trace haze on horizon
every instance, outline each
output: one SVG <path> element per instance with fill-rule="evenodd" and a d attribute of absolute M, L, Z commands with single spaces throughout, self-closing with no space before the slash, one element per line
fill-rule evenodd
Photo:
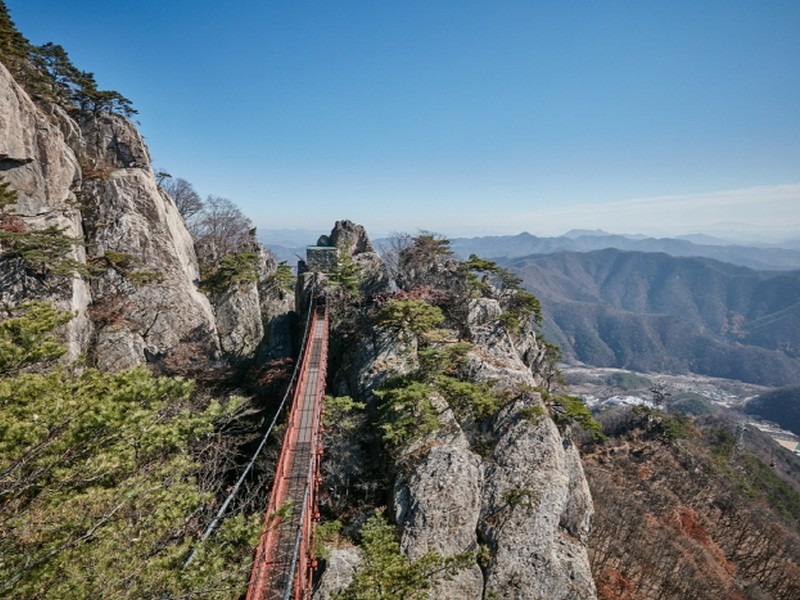
<path fill-rule="evenodd" d="M 14 21 L 34 44 L 53 42 L 63 45 L 79 68 L 94 72 L 101 87 L 118 90 L 132 100 L 156 166 L 191 182 L 200 194 L 230 197 L 262 229 L 329 229 L 335 220 L 348 217 L 375 232 L 430 230 L 448 235 L 559 234 L 574 228 L 660 236 L 696 233 L 780 240 L 800 233 L 800 13 L 799 2 L 707 1 L 570 3 L 461 1 L 384 3 L 267 2 L 247 0 L 222 6 L 207 0 L 99 4 L 90 0 L 5 0 Z"/>

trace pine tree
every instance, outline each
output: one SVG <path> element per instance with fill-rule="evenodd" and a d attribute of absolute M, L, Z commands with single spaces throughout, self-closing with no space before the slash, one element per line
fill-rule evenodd
<path fill-rule="evenodd" d="M 33 46 L 17 29 L 4 2 L 0 0 L 0 59 L 9 70 L 14 78 L 37 101 L 47 103 L 55 103 L 67 109 L 77 109 L 83 113 L 96 115 L 107 112 L 129 117 L 137 113 L 130 100 L 116 91 L 100 90 L 92 73 L 78 70 L 72 63 L 63 47 L 52 43 L 47 43 L 41 46 Z"/>
<path fill-rule="evenodd" d="M 59 357 L 65 353 L 65 347 L 49 335 L 50 330 L 71 320 L 72 314 L 59 310 L 48 304 L 40 302 L 32 302 L 18 307 L 14 317 L 0 322 L 0 377 L 18 373 L 22 369 L 30 365 L 44 363 Z"/>
<path fill-rule="evenodd" d="M 15 77 L 22 72 L 24 65 L 27 60 L 30 49 L 30 42 L 19 32 L 10 16 L 4 1 L 0 0 L 0 59 Z"/>
<path fill-rule="evenodd" d="M 8 207 L 18 201 L 18 193 L 11 187 L 10 183 L 0 179 L 0 214 L 5 214 Z"/>
<path fill-rule="evenodd" d="M 395 530 L 377 511 L 361 529 L 363 563 L 356 572 L 352 582 L 344 592 L 337 597 L 341 600 L 421 600 L 429 597 L 428 593 L 436 578 L 451 579 L 457 571 L 470 565 L 474 559 L 472 553 L 462 553 L 447 557 L 443 557 L 434 552 L 428 552 L 412 562 L 401 553 Z"/>
<path fill-rule="evenodd" d="M 70 105 L 76 80 L 81 73 L 72 63 L 67 53 L 61 45 L 49 43 L 31 49 L 31 56 L 34 66 L 42 73 L 46 75 L 47 87 L 41 90 L 41 98 L 64 106 Z"/>
<path fill-rule="evenodd" d="M 193 397 L 194 383 L 178 378 L 155 377 L 142 367 L 109 375 L 90 369 L 77 374 L 64 369 L 32 373 L 21 370 L 58 356 L 64 349 L 48 332 L 71 316 L 40 302 L 19 308 L 12 317 L 0 322 L 0 512 L 3 516 L 0 543 L 0 597 L 11 599 L 47 598 L 136 598 L 191 597 L 198 591 L 213 589 L 216 598 L 238 598 L 244 589 L 261 516 L 228 518 L 213 541 L 201 548 L 191 568 L 181 570 L 181 564 L 200 529 L 204 510 L 214 498 L 198 484 L 197 475 L 202 467 L 196 456 L 197 449 L 214 442 L 214 422 L 226 413 L 217 402 L 199 406 Z"/>

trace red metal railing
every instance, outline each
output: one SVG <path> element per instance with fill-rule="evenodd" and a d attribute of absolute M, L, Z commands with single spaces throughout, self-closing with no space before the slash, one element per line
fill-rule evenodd
<path fill-rule="evenodd" d="M 316 566 L 313 554 L 313 538 L 314 522 L 318 519 L 317 494 L 320 478 L 321 441 L 320 434 L 322 403 L 325 388 L 328 341 L 328 321 L 325 305 L 312 306 L 313 314 L 303 355 L 300 374 L 295 391 L 263 529 L 251 573 L 246 600 L 307 600 L 311 598 L 311 586 L 313 570 Z"/>

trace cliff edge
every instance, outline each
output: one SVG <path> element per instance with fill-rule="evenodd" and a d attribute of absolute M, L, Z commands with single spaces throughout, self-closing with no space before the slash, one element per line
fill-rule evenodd
<path fill-rule="evenodd" d="M 450 254 L 446 241 L 424 235 L 410 239 L 394 260 L 397 291 L 375 292 L 375 282 L 386 276 L 371 269 L 347 292 L 340 283 L 341 273 L 330 274 L 328 298 L 335 321 L 332 346 L 336 359 L 336 392 L 364 403 L 363 415 L 348 418 L 334 417 L 327 433 L 323 510 L 332 517 L 344 515 L 344 527 L 355 532 L 374 506 L 390 506 L 387 516 L 398 526 L 400 550 L 412 562 L 438 557 L 458 557 L 457 564 L 430 576 L 427 597 L 441 599 L 525 598 L 582 599 L 597 597 L 586 550 L 593 505 L 577 450 L 569 437 L 571 425 L 557 426 L 550 414 L 555 405 L 543 377 L 548 350 L 531 325 L 538 307 L 506 273 L 487 262 L 461 263 Z M 333 550 L 317 596 L 322 598 L 359 584 L 359 563 L 347 543 Z M 372 246 L 366 241 L 352 241 L 339 245 L 340 264 L 374 264 Z M 337 239 L 343 224 L 338 222 L 329 239 Z M 361 548 L 362 561 L 370 562 L 370 556 Z M 347 434 L 337 429 L 347 421 Z"/>
<path fill-rule="evenodd" d="M 277 262 L 260 247 L 253 249 L 258 256 L 256 277 L 209 296 L 199 289 L 200 274 L 194 241 L 173 200 L 156 184 L 147 148 L 134 124 L 120 115 L 98 112 L 65 111 L 60 106 L 36 104 L 0 63 L 0 177 L 16 195 L 16 203 L 4 209 L 10 224 L 20 231 L 48 238 L 50 246 L 43 255 L 32 257 L 5 247 L 1 260 L 0 302 L 9 306 L 32 300 L 45 300 L 76 315 L 64 328 L 70 362 L 82 357 L 102 370 L 115 371 L 148 361 L 166 372 L 196 372 L 221 359 L 238 360 L 254 356 L 266 333 L 289 310 L 290 302 L 285 293 L 275 293 L 269 277 L 277 271 Z"/>

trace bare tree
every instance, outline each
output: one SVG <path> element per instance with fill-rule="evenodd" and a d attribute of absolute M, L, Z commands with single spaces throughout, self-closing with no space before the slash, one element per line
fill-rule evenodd
<path fill-rule="evenodd" d="M 391 279 L 396 280 L 400 272 L 400 259 L 401 253 L 409 247 L 413 242 L 411 237 L 408 233 L 392 232 L 381 250 L 381 256 Z"/>
<path fill-rule="evenodd" d="M 171 177 L 163 180 L 162 187 L 167 194 L 171 197 L 184 220 L 187 221 L 203 209 L 204 204 L 199 195 L 195 190 L 190 182 L 182 178 L 172 179 Z"/>
<path fill-rule="evenodd" d="M 216 196 L 210 196 L 206 199 L 202 211 L 198 212 L 189 224 L 190 230 L 195 238 L 199 259 L 208 263 L 216 263 L 224 256 L 244 251 L 251 246 L 254 235 L 254 228 L 252 223 L 231 200 Z"/>

